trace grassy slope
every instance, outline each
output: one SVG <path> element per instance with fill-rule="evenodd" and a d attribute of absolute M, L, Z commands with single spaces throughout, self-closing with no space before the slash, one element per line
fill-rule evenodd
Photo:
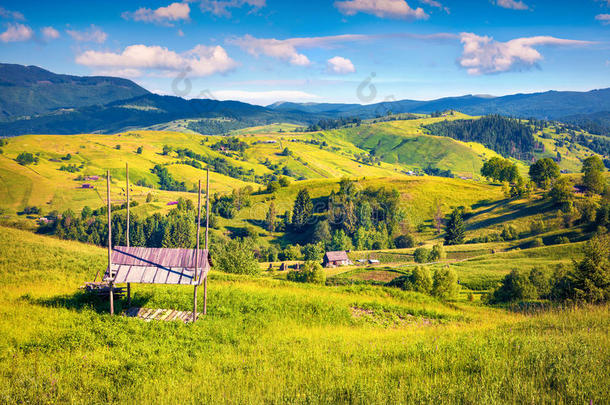
<path fill-rule="evenodd" d="M 462 175 L 478 177 L 484 160 L 497 155 L 496 153 L 477 144 L 465 143 L 448 138 L 426 135 L 420 126 L 440 121 L 469 118 L 468 116 L 459 113 L 452 117 L 429 118 L 401 121 L 392 121 L 325 132 L 324 135 L 330 139 L 339 139 L 348 141 L 366 150 L 376 149 L 378 154 L 385 162 L 400 164 L 409 169 L 415 169 L 430 166 L 436 167 L 444 170 L 448 169 L 458 174 Z"/>
<path fill-rule="evenodd" d="M 209 285 L 209 316 L 195 325 L 149 322 L 106 315 L 107 305 L 90 300 L 77 293 L 77 287 L 104 266 L 104 250 L 5 228 L 0 228 L 0 284 L 4 292 L 0 299 L 0 401 L 7 403 L 25 402 L 48 403 L 106 403 L 110 402 L 179 403 L 201 402 L 230 403 L 328 403 L 332 402 L 373 403 L 421 402 L 504 403 L 510 402 L 607 403 L 610 386 L 605 372 L 610 356 L 610 313 L 608 307 L 589 308 L 528 315 L 461 302 L 446 304 L 418 294 L 375 287 L 318 287 L 292 284 L 263 277 L 235 277 L 213 273 Z M 134 286 L 136 303 L 150 307 L 189 309 L 192 292 L 190 288 L 139 286 Z M 370 315 L 351 316 L 350 307 L 367 308 Z"/>

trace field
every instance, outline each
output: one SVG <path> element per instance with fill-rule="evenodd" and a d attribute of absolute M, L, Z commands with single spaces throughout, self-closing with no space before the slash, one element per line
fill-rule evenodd
<path fill-rule="evenodd" d="M 286 282 L 269 276 L 239 277 L 214 272 L 210 279 L 209 316 L 195 324 L 150 322 L 107 314 L 107 305 L 80 294 L 78 287 L 105 265 L 104 249 L 40 236 L 3 227 L 0 232 L 0 282 L 4 290 L 0 302 L 0 400 L 5 403 L 96 403 L 121 402 L 189 403 L 196 402 L 233 403 L 330 403 L 458 402 L 463 403 L 607 403 L 610 385 L 606 373 L 610 359 L 610 310 L 607 306 L 528 313 L 484 306 L 461 299 L 447 304 L 424 295 L 375 286 L 314 287 Z M 156 308 L 190 309 L 192 291 L 188 288 L 135 286 L 135 304 Z M 468 269 L 459 267 L 460 275 Z"/>

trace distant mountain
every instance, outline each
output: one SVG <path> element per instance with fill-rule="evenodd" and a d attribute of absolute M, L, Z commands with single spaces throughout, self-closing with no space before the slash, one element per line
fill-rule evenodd
<path fill-rule="evenodd" d="M 602 111 L 590 114 L 579 114 L 563 117 L 561 121 L 578 126 L 580 128 L 590 133 L 599 135 L 610 136 L 610 111 Z"/>
<path fill-rule="evenodd" d="M 111 133 L 126 129 L 142 128 L 184 119 L 201 121 L 193 124 L 193 130 L 212 134 L 253 125 L 263 125 L 275 122 L 285 122 L 297 124 L 312 124 L 324 119 L 340 117 L 372 118 L 393 113 L 428 113 L 451 109 L 472 115 L 498 114 L 523 118 L 556 119 L 571 117 L 573 121 L 589 119 L 582 116 L 610 110 L 610 89 L 595 90 L 587 92 L 561 92 L 555 91 L 494 97 L 486 95 L 469 95 L 458 97 L 450 97 L 427 101 L 410 100 L 390 101 L 367 105 L 332 103 L 306 103 L 278 102 L 265 107 L 234 101 L 221 101 L 202 99 L 187 100 L 177 97 L 154 95 L 129 80 L 110 77 L 81 77 L 55 74 L 35 66 L 0 64 L 0 137 L 32 133 L 70 134 L 88 132 Z M 594 116 L 589 120 L 605 128 L 607 121 Z M 229 125 L 220 121 L 208 122 L 216 118 L 228 119 Z"/>
<path fill-rule="evenodd" d="M 196 99 L 188 100 L 172 96 L 162 96 L 150 93 L 143 96 L 113 102 L 102 106 L 98 105 L 71 109 L 66 109 L 28 119 L 20 119 L 7 122 L 0 122 L 0 136 L 13 136 L 23 134 L 42 134 L 114 133 L 124 130 L 146 127 L 181 119 L 207 119 L 220 118 L 237 121 L 239 128 L 250 126 L 263 125 L 278 122 L 313 123 L 318 118 L 303 112 L 278 112 L 263 107 L 235 101 L 221 101 L 206 99 Z"/>
<path fill-rule="evenodd" d="M 48 113 L 61 108 L 75 108 L 94 105 L 102 105 L 118 100 L 131 98 L 148 94 L 148 91 L 129 80 L 111 77 L 84 77 L 56 74 L 35 66 L 25 66 L 13 64 L 0 64 L 0 120 L 6 120 L 18 117 L 29 116 Z"/>
<path fill-rule="evenodd" d="M 566 116 L 577 114 L 589 114 L 601 111 L 610 111 L 610 88 L 585 92 L 565 92 L 551 91 L 542 93 L 520 94 L 498 97 L 469 95 L 460 97 L 450 97 L 427 101 L 405 100 L 364 105 L 352 104 L 318 104 L 278 103 L 267 107 L 279 110 L 301 111 L 336 116 L 358 116 L 362 118 L 371 118 L 389 113 L 429 113 L 442 110 L 453 109 L 471 115 L 477 115 L 498 114 L 526 118 L 534 117 L 540 119 L 559 119 Z"/>

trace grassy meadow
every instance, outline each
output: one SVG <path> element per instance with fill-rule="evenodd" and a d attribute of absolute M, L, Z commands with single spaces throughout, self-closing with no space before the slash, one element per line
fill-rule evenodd
<path fill-rule="evenodd" d="M 0 352 L 0 403 L 275 403 L 310 404 L 432 403 L 497 404 L 514 403 L 601 404 L 610 402 L 610 305 L 565 307 L 537 300 L 530 307 L 485 304 L 484 298 L 510 271 L 537 268 L 548 274 L 583 257 L 584 242 L 596 231 L 587 225 L 565 226 L 563 215 L 540 190 L 525 198 L 507 199 L 502 186 L 482 180 L 479 174 L 484 161 L 498 154 L 481 145 L 428 135 L 421 126 L 447 119 L 469 118 L 459 113 L 446 117 L 378 122 L 369 119 L 359 126 L 309 133 L 297 132 L 298 126 L 281 123 L 231 132 L 249 146 L 243 153 L 226 153 L 212 147 L 224 137 L 200 135 L 187 130 L 187 119 L 144 130 L 111 135 L 86 134 L 70 136 L 32 135 L 10 138 L 0 154 Z M 77 176 L 100 176 L 111 170 L 111 199 L 116 203 L 125 202 L 125 162 L 130 164 L 131 197 L 140 204 L 131 211 L 140 216 L 169 212 L 169 203 L 183 197 L 195 201 L 196 194 L 160 190 L 159 178 L 150 171 L 156 164 L 166 167 L 171 176 L 191 188 L 206 172 L 181 162 L 175 153 L 162 154 L 164 145 L 188 149 L 208 158 L 223 158 L 229 164 L 263 177 L 283 168 L 290 173 L 290 184 L 268 194 L 263 184 L 210 172 L 211 194 L 224 194 L 250 186 L 250 206 L 237 211 L 232 219 L 218 217 L 212 241 L 254 228 L 257 248 L 307 242 L 308 235 L 266 231 L 263 222 L 272 201 L 279 216 L 292 209 L 299 190 L 308 189 L 314 208 L 339 189 L 342 177 L 356 180 L 355 188 L 396 189 L 400 195 L 401 233 L 414 236 L 415 248 L 350 251 L 351 260 L 379 259 L 379 264 L 358 263 L 349 266 L 325 269 L 326 285 L 287 282 L 286 273 L 261 262 L 259 276 L 232 275 L 211 269 L 207 316 L 194 324 L 152 321 L 109 315 L 108 303 L 78 288 L 106 269 L 106 250 L 89 244 L 67 241 L 18 229 L 33 228 L 38 217 L 19 214 L 27 206 L 41 207 L 43 214 L 71 209 L 78 214 L 84 207 L 99 208 L 105 204 L 105 179 L 76 181 Z M 444 247 L 447 257 L 426 265 L 432 271 L 450 266 L 458 274 L 458 298 L 448 301 L 383 285 L 421 265 L 414 262 L 416 246 L 430 249 L 444 240 L 432 225 L 438 204 L 443 218 L 455 208 L 464 207 L 465 244 Z M 193 289 L 183 286 L 133 285 L 135 307 L 191 310 Z M 545 148 L 538 158 L 562 154 L 561 168 L 574 173 L 591 150 L 578 146 L 563 146 L 552 127 L 535 135 Z M 430 165 L 471 179 L 405 175 L 408 170 L 422 170 Z M 363 164 L 358 157 L 375 148 L 385 155 L 383 163 Z M 38 155 L 39 163 L 22 167 L 14 159 L 23 151 Z M 515 239 L 499 241 L 498 235 L 510 227 L 518 235 Z M 78 173 L 58 170 L 68 164 L 80 166 Z M 527 174 L 527 162 L 517 162 L 519 172 Z M 115 305 L 119 313 L 127 307 L 120 299 Z M 92 183 L 94 189 L 82 189 L 82 183 Z M 137 186 L 138 180 L 154 187 Z"/>
<path fill-rule="evenodd" d="M 208 316 L 194 324 L 149 322 L 107 314 L 107 304 L 85 296 L 77 288 L 105 267 L 105 252 L 102 248 L 40 236 L 4 227 L 0 232 L 0 281 L 3 291 L 0 301 L 0 401 L 4 403 L 102 403 L 126 401 L 152 403 L 398 403 L 426 402 L 449 403 L 606 403 L 609 399 L 610 383 L 606 374 L 610 360 L 610 310 L 608 306 L 550 310 L 530 313 L 484 306 L 463 299 L 446 303 L 421 294 L 380 287 L 361 285 L 330 287 L 290 283 L 269 275 L 253 277 L 229 275 L 213 272 L 210 278 Z M 190 309 L 192 297 L 191 288 L 135 285 L 134 304 L 154 308 Z M 457 272 L 467 272 L 467 261 Z"/>

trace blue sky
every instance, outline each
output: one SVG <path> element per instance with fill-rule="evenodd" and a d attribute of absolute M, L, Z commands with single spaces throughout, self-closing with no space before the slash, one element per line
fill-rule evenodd
<path fill-rule="evenodd" d="M 222 0 L 160 1 L 148 2 L 127 0 L 110 4 L 78 1 L 47 2 L 5 1 L 0 4 L 0 61 L 39 66 L 58 73 L 85 75 L 100 74 L 127 77 L 154 92 L 188 97 L 209 97 L 240 100 L 264 105 L 276 101 L 369 103 L 395 99 L 429 99 L 467 94 L 499 95 L 552 90 L 587 90 L 610 87 L 610 0 L 553 1 L 541 0 L 491 0 L 469 1 L 435 0 L 344 0 L 330 1 Z"/>

